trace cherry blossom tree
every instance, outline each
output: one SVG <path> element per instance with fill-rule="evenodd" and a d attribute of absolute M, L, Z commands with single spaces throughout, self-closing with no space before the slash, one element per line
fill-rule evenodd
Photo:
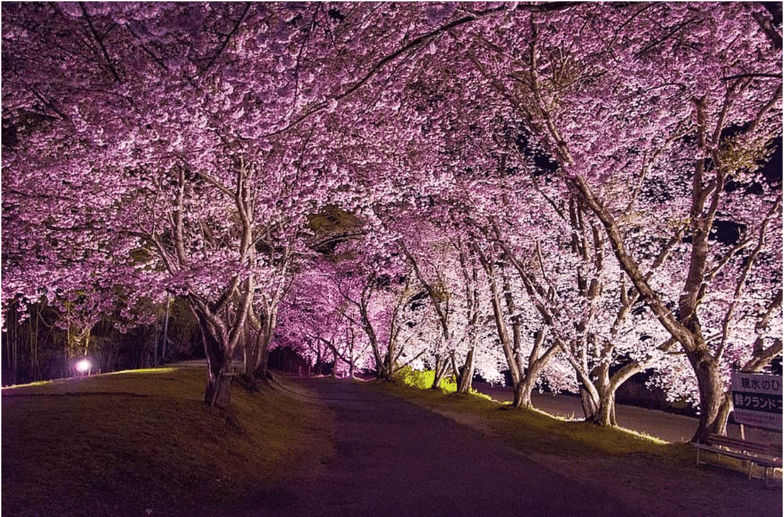
<path fill-rule="evenodd" d="M 59 290 L 85 290 L 84 279 L 113 272 L 121 286 L 136 278 L 130 290 L 160 299 L 166 291 L 187 297 L 201 324 L 211 372 L 205 399 L 214 402 L 236 348 L 244 348 L 247 376 L 263 374 L 265 353 L 275 326 L 276 308 L 289 280 L 292 259 L 303 249 L 300 234 L 305 218 L 325 203 L 327 192 L 349 179 L 328 156 L 345 141 L 334 138 L 336 125 L 357 114 L 350 101 L 363 110 L 380 104 L 373 98 L 389 81 L 389 73 L 397 59 L 423 52 L 427 38 L 405 41 L 408 29 L 442 33 L 454 24 L 433 29 L 454 11 L 435 7 L 422 19 L 420 8 L 379 10 L 372 6 L 350 6 L 348 12 L 318 4 L 158 4 L 142 5 L 74 4 L 7 7 L 4 11 L 4 113 L 19 145 L 4 154 L 6 207 L 23 207 L 19 228 L 8 227 L 4 240 L 18 246 L 19 255 L 38 254 L 40 268 L 27 263 L 7 275 L 6 293 L 36 295 L 34 291 L 59 263 L 66 274 L 55 284 Z M 365 44 L 381 34 L 388 38 L 388 46 Z M 341 117 L 334 115 L 338 100 L 346 106 Z"/>
<path fill-rule="evenodd" d="M 302 3 L 3 4 L 3 299 L 33 302 L 72 298 L 83 306 L 86 320 L 121 303 L 130 316 L 137 306 L 181 295 L 198 319 L 210 366 L 205 401 L 219 403 L 232 359 L 242 351 L 248 380 L 264 375 L 280 309 L 297 278 L 314 268 L 316 251 L 345 255 L 333 264 L 335 288 L 322 294 L 338 307 L 334 320 L 292 333 L 330 340 L 335 361 L 363 331 L 379 375 L 389 379 L 401 364 L 431 362 L 441 374 L 449 352 L 484 354 L 483 367 L 492 372 L 495 352 L 502 351 L 518 387 L 529 391 L 554 353 L 569 362 L 601 421 L 612 421 L 612 393 L 624 376 L 677 345 L 685 352 L 697 381 L 701 413 L 698 440 L 720 429 L 730 403 L 724 396 L 731 369 L 762 369 L 781 349 L 781 181 L 759 172 L 781 130 L 781 35 L 760 4 L 684 3 L 607 4 L 561 3 Z M 322 236 L 312 219 L 328 207 L 363 222 L 355 236 Z M 475 348 L 484 317 L 492 314 L 501 347 Z M 637 365 L 616 378 L 608 370 L 620 356 Z M 290 303 L 285 317 L 292 325 L 303 304 Z"/>
<path fill-rule="evenodd" d="M 440 335 L 431 344 L 432 348 L 426 361 L 434 370 L 433 389 L 439 388 L 441 381 L 450 370 L 457 381 L 459 392 L 468 393 L 474 374 L 477 342 L 476 338 L 479 314 L 478 283 L 475 265 L 469 265 L 459 233 L 449 234 L 454 228 L 450 225 L 437 225 L 434 218 L 423 216 L 427 211 L 422 212 L 407 207 L 408 214 L 399 213 L 391 218 L 390 225 L 394 226 L 398 235 L 397 244 L 409 263 L 416 278 L 427 294 L 427 303 L 440 328 Z"/>
<path fill-rule="evenodd" d="M 318 209 L 335 182 L 319 179 L 321 161 L 312 143 L 317 125 L 314 120 L 283 132 L 320 90 L 314 74 L 327 47 L 313 42 L 319 37 L 328 37 L 332 18 L 320 6 L 280 4 L 92 4 L 10 5 L 3 8 L 4 115 L 15 128 L 19 144 L 4 153 L 4 206 L 19 206 L 19 218 L 29 238 L 15 227 L 4 229 L 4 240 L 21 253 L 41 258 L 14 270 L 4 292 L 34 296 L 43 276 L 58 266 L 70 274 L 49 285 L 67 292 L 83 288 L 84 281 L 112 273 L 134 292 L 160 299 L 167 291 L 186 297 L 201 325 L 210 371 L 205 400 L 214 404 L 236 348 L 246 348 L 246 374 L 263 372 L 265 352 L 274 329 L 276 309 L 289 278 L 293 256 L 303 249 L 302 229 L 308 214 Z"/>
<path fill-rule="evenodd" d="M 559 353 L 571 365 L 579 382 L 585 418 L 601 425 L 615 425 L 615 391 L 630 377 L 659 362 L 664 354 L 672 349 L 673 341 L 644 308 L 635 293 L 629 291 L 622 274 L 605 243 L 601 229 L 586 220 L 588 214 L 581 214 L 577 200 L 570 198 L 553 207 L 556 217 L 547 242 L 536 242 L 528 255 L 533 258 L 524 262 L 502 238 L 498 225 L 493 229 L 507 258 L 518 272 L 531 299 L 553 339 L 549 354 Z M 558 220 L 563 233 L 557 233 Z"/>
<path fill-rule="evenodd" d="M 565 182 L 603 225 L 614 254 L 642 298 L 689 358 L 699 384 L 701 416 L 695 439 L 704 439 L 709 432 L 720 431 L 720 411 L 727 383 L 721 372 L 730 348 L 725 331 L 756 268 L 760 268 L 758 293 L 769 292 L 768 299 L 746 307 L 767 322 L 765 328 L 753 326 L 768 337 L 754 352 L 760 365 L 782 350 L 768 313 L 776 311 L 776 275 L 746 249 L 771 240 L 768 231 L 772 220 L 780 220 L 780 193 L 760 176 L 759 168 L 772 138 L 780 134 L 781 69 L 780 44 L 759 28 L 758 19 L 769 17 L 760 7 L 749 4 L 652 4 L 607 7 L 598 5 L 583 5 L 553 13 L 528 15 L 528 32 L 509 40 L 506 33 L 465 35 L 471 58 L 493 88 L 514 106 L 556 163 Z M 673 238 L 679 243 L 680 259 L 671 258 L 659 282 L 646 275 L 654 260 Z M 730 221 L 745 231 L 740 240 L 724 247 L 712 244 L 719 221 Z M 747 356 L 755 339 L 747 334 L 734 342 L 747 340 Z M 781 254 L 768 247 L 774 268 Z M 750 187 L 760 192 L 747 196 Z M 630 195 L 615 195 L 624 188 Z"/>
<path fill-rule="evenodd" d="M 4 126 L 19 144 L 4 154 L 6 205 L 25 207 L 22 230 L 4 232 L 15 237 L 20 254 L 38 253 L 40 268 L 27 264 L 15 270 L 7 291 L 37 297 L 31 289 L 58 264 L 69 273 L 56 287 L 64 291 L 82 289 L 85 279 L 113 272 L 124 286 L 135 273 L 133 290 L 160 299 L 167 292 L 186 296 L 200 322 L 211 369 L 206 398 L 213 403 L 236 348 L 245 348 L 246 373 L 264 371 L 264 358 L 299 237 L 304 217 L 326 202 L 327 192 L 338 189 L 349 208 L 365 204 L 338 184 L 349 180 L 343 165 L 330 160 L 330 151 L 344 146 L 365 152 L 368 139 L 380 140 L 396 128 L 380 123 L 365 125 L 361 138 L 339 129 L 355 126 L 370 109 L 377 122 L 400 107 L 394 97 L 406 83 L 393 80 L 423 57 L 435 53 L 434 41 L 451 30 L 505 10 L 495 5 L 472 13 L 456 11 L 452 5 L 406 6 L 330 6 L 322 4 L 78 4 L 10 6 L 4 7 Z M 354 162 L 352 174 L 375 174 L 396 164 L 381 154 Z"/>
<path fill-rule="evenodd" d="M 310 264 L 308 270 L 297 276 L 290 292 L 282 304 L 282 320 L 276 329 L 275 346 L 287 346 L 311 363 L 315 371 L 319 371 L 332 358 L 332 375 L 342 372 L 353 378 L 358 370 L 367 370 L 375 368 L 368 340 L 363 340 L 364 333 L 361 326 L 356 325 L 357 315 L 352 312 L 351 304 L 344 299 L 338 288 L 341 282 L 333 261 L 337 257 L 320 257 Z"/>
<path fill-rule="evenodd" d="M 340 272 L 335 276 L 338 290 L 347 305 L 343 313 L 354 325 L 361 328 L 369 341 L 378 378 L 391 380 L 400 369 L 417 361 L 430 350 L 432 343 L 439 339 L 440 327 L 432 313 L 427 310 L 427 292 L 419 282 L 402 253 L 393 253 L 397 246 L 394 242 L 387 242 L 387 253 L 376 255 L 367 252 L 370 248 L 366 246 L 361 254 L 356 254 L 359 241 L 340 245 L 353 255 L 353 260 L 339 263 Z"/>

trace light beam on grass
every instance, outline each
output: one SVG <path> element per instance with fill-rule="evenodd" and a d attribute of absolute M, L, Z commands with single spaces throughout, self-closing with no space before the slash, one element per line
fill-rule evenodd
<path fill-rule="evenodd" d="M 107 375 L 113 375 L 120 374 L 124 375 L 133 374 L 145 374 L 164 373 L 173 372 L 178 369 L 174 367 L 160 367 L 158 368 L 149 368 L 130 370 L 124 370 L 116 372 L 111 372 Z"/>

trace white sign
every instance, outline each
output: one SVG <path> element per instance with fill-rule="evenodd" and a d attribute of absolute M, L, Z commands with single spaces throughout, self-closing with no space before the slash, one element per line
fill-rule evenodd
<path fill-rule="evenodd" d="M 732 376 L 732 399 L 734 407 L 734 416 L 737 423 L 781 431 L 782 427 L 782 376 L 751 373 L 735 372 Z"/>

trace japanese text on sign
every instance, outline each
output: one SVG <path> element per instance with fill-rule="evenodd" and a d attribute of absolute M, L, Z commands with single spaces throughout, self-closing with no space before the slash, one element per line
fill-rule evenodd
<path fill-rule="evenodd" d="M 732 397 L 735 420 L 738 423 L 773 429 L 782 430 L 782 376 L 745 373 L 734 373 L 732 379 L 732 386 L 733 392 Z"/>

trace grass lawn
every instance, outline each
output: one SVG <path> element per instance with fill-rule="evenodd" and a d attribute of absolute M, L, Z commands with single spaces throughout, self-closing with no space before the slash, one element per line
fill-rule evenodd
<path fill-rule="evenodd" d="M 318 473 L 329 475 L 325 460 L 334 453 L 332 412 L 317 404 L 303 385 L 277 377 L 272 386 L 252 394 L 235 383 L 232 392 L 232 411 L 209 408 L 201 402 L 206 375 L 204 367 L 184 366 L 134 371 L 2 389 L 2 515 L 24 516 L 234 516 L 233 508 L 247 512 L 263 500 L 287 503 L 280 488 L 296 483 L 306 484 Z M 766 488 L 760 479 L 748 480 L 741 470 L 695 466 L 695 452 L 688 444 L 670 444 L 626 431 L 561 420 L 537 411 L 504 410 L 504 406 L 485 398 L 418 389 L 382 382 L 367 382 L 368 388 L 399 396 L 508 444 L 513 449 L 574 481 L 602 491 L 649 516 L 765 517 L 782 515 L 782 487 Z"/>
<path fill-rule="evenodd" d="M 565 421 L 535 410 L 515 410 L 482 396 L 461 395 L 428 389 L 418 389 L 400 384 L 373 382 L 374 388 L 406 399 L 506 443 L 516 451 L 575 481 L 605 492 L 634 508 L 644 509 L 645 514 L 667 517 L 685 515 L 718 517 L 763 516 L 778 517 L 782 515 L 781 471 L 776 472 L 777 484 L 769 489 L 761 479 L 749 479 L 739 461 L 725 459 L 725 467 L 704 466 L 697 469 L 695 462 L 695 449 L 688 444 L 672 444 L 623 429 L 604 428 L 580 421 Z"/>
<path fill-rule="evenodd" d="M 298 388 L 281 379 L 253 394 L 235 383 L 232 389 L 232 411 L 209 408 L 202 401 L 207 369 L 193 366 L 124 372 L 2 389 L 2 514 L 11 516 L 156 515 L 209 515 L 220 509 L 243 505 L 248 497 L 262 497 L 264 488 L 273 491 L 293 479 L 331 451 L 329 414 L 307 401 Z"/>

